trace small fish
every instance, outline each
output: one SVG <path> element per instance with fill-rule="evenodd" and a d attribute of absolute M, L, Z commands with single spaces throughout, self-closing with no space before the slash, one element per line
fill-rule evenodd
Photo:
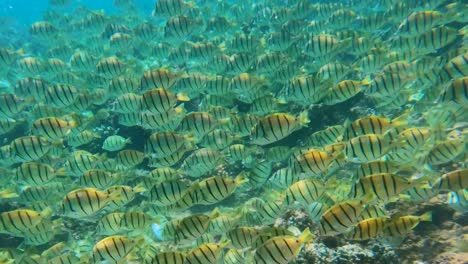
<path fill-rule="evenodd" d="M 2 116 L 8 118 L 14 118 L 14 116 L 24 110 L 28 105 L 29 101 L 25 99 L 19 97 L 14 94 L 5 93 L 0 95 L 0 116 Z"/>
<path fill-rule="evenodd" d="M 359 221 L 366 220 L 364 219 L 377 218 L 384 217 L 388 215 L 388 211 L 383 208 L 382 206 L 378 205 L 367 205 L 360 215 L 359 217 Z"/>
<path fill-rule="evenodd" d="M 112 184 L 116 183 L 119 179 L 119 175 L 115 174 L 115 175 L 107 171 L 98 169 L 91 169 L 82 174 L 79 179 L 79 184 L 84 187 L 89 187 L 101 189 L 104 189 L 111 186 Z"/>
<path fill-rule="evenodd" d="M 217 150 L 209 148 L 202 148 L 197 150 L 196 150 L 189 155 L 184 161 L 181 166 L 181 168 L 188 176 L 193 177 L 199 177 L 206 174 L 215 168 L 222 160 L 222 154 Z"/>
<path fill-rule="evenodd" d="M 163 158 L 171 155 L 183 147 L 190 143 L 191 137 L 181 135 L 175 132 L 169 131 L 164 132 L 157 132 L 151 135 L 146 142 L 145 147 L 145 153 L 150 155 L 154 158 Z"/>
<path fill-rule="evenodd" d="M 159 89 L 154 89 L 146 91 L 142 94 L 141 105 L 141 109 L 157 113 L 165 113 L 176 105 L 178 101 L 189 101 L 189 98 L 183 94 L 174 94 L 170 92 L 163 88 L 157 88 Z M 163 86 L 155 86 L 160 87 L 169 86 L 168 83 Z"/>
<path fill-rule="evenodd" d="M 460 212 L 466 212 L 468 209 L 468 191 L 465 189 L 461 190 L 459 190 L 455 192 L 451 192 L 447 194 L 447 204 L 452 208 Z"/>
<path fill-rule="evenodd" d="M 230 178 L 217 176 L 204 179 L 198 183 L 198 189 L 202 195 L 202 199 L 200 204 L 213 204 L 222 201 L 235 192 L 238 187 L 249 180 L 242 174 L 234 178 L 234 179 Z"/>
<path fill-rule="evenodd" d="M 51 208 L 47 208 L 41 212 L 25 209 L 21 209 L 10 211 L 4 212 L 0 214 L 0 232 L 15 235 L 19 235 L 31 228 L 37 225 L 46 218 L 48 218 L 52 213 Z"/>
<path fill-rule="evenodd" d="M 419 35 L 429 30 L 433 27 L 441 23 L 446 19 L 443 14 L 437 11 L 428 10 L 424 11 L 415 12 L 410 15 L 405 19 L 403 21 L 400 25 L 398 29 L 397 34 L 404 36 Z"/>
<path fill-rule="evenodd" d="M 462 154 L 466 149 L 464 140 L 450 140 L 442 142 L 435 145 L 430 151 L 427 156 L 427 160 L 430 165 L 438 165 L 446 163 L 453 160 L 458 156 Z"/>
<path fill-rule="evenodd" d="M 36 120 L 33 124 L 31 128 L 31 133 L 37 135 L 43 136 L 52 141 L 62 139 L 71 133 L 71 129 L 75 128 L 77 125 L 76 121 L 72 120 L 65 120 L 60 118 L 52 117 L 47 118 L 43 118 Z"/>
<path fill-rule="evenodd" d="M 178 180 L 172 180 L 170 181 L 166 181 L 159 183 L 155 185 L 150 189 L 150 193 L 149 202 L 165 206 L 169 205 L 174 204 L 180 200 L 185 195 L 187 191 L 189 191 L 190 186 L 186 183 Z"/>
<path fill-rule="evenodd" d="M 36 162 L 23 162 L 18 168 L 16 172 L 16 180 L 20 182 L 24 182 L 31 185 L 41 185 L 52 181 L 58 176 L 66 176 L 66 169 L 62 168 L 56 170 L 51 166 L 47 164 Z"/>
<path fill-rule="evenodd" d="M 161 17 L 168 18 L 175 16 L 184 14 L 194 7 L 193 3 L 182 1 L 184 0 L 163 0 L 156 2 L 156 4 L 152 14 L 153 16 L 157 16 Z"/>
<path fill-rule="evenodd" d="M 387 222 L 389 221 L 389 218 L 383 217 L 373 218 L 365 219 L 359 222 L 352 230 L 345 234 L 346 238 L 352 240 L 365 240 L 374 239 L 381 235 L 383 232 Z"/>
<path fill-rule="evenodd" d="M 220 124 L 219 121 L 214 118 L 214 116 L 209 113 L 205 112 L 191 112 L 184 117 L 180 125 L 180 129 L 185 132 L 190 134 L 198 140 L 200 140 L 208 133 L 213 130 Z"/>
<path fill-rule="evenodd" d="M 340 82 L 336 85 L 327 91 L 326 95 L 323 99 L 323 103 L 327 105 L 332 105 L 340 103 L 345 101 L 355 96 L 364 89 L 372 83 L 368 80 L 357 81 L 355 80 L 345 80 Z"/>
<path fill-rule="evenodd" d="M 109 151 L 118 151 L 124 148 L 127 144 L 131 144 L 132 142 L 130 138 L 126 138 L 116 135 L 112 135 L 114 136 L 110 136 L 105 139 L 102 146 L 102 149 Z"/>
<path fill-rule="evenodd" d="M 225 234 L 228 239 L 230 240 L 233 247 L 240 250 L 251 247 L 257 238 L 260 234 L 259 231 L 254 228 L 250 227 L 244 227 L 240 226 L 242 227 L 237 227 L 230 230 Z"/>
<path fill-rule="evenodd" d="M 133 239 L 123 236 L 118 235 L 114 236 L 107 237 L 97 242 L 93 247 L 90 262 L 94 264 L 100 263 L 103 261 L 111 261 L 118 262 L 123 260 L 138 244 L 141 239 Z"/>
<path fill-rule="evenodd" d="M 262 119 L 252 128 L 251 135 L 251 143 L 259 145 L 266 145 L 280 140 L 287 137 L 295 131 L 305 126 L 309 123 L 308 112 L 304 111 L 297 117 L 288 114 L 282 113 L 273 114 L 269 115 Z"/>
<path fill-rule="evenodd" d="M 377 160 L 387 153 L 390 149 L 390 140 L 383 135 L 369 134 L 367 135 L 359 136 L 351 139 L 345 149 L 346 158 L 350 161 L 357 162 L 369 162 Z"/>
<path fill-rule="evenodd" d="M 306 180 L 301 180 L 294 183 L 287 188 L 285 195 L 285 200 L 287 204 L 292 204 L 293 202 L 297 202 L 306 204 L 310 204 L 319 200 L 325 190 L 325 185 L 322 181 L 314 179 L 304 179 Z"/>
<path fill-rule="evenodd" d="M 335 154 L 329 154 L 328 152 L 316 149 L 309 149 L 300 152 L 302 153 L 295 155 L 293 153 L 292 160 L 292 169 L 294 173 L 306 176 L 310 176 L 322 174 L 322 173 L 326 172 L 332 162 L 339 157 Z"/>
<path fill-rule="evenodd" d="M 108 193 L 101 191 L 94 188 L 84 188 L 82 189 L 77 189 L 70 192 L 62 199 L 60 206 L 62 215 L 75 218 L 87 217 L 95 215 L 99 211 L 103 209 L 110 201 L 121 199 L 119 193 L 106 194 Z"/>
<path fill-rule="evenodd" d="M 364 206 L 366 199 L 364 200 L 350 200 L 341 202 L 334 205 L 324 212 L 322 216 L 319 224 L 319 228 L 320 234 L 325 236 L 329 236 L 346 232 L 350 228 L 354 226 L 357 223 L 359 215 L 363 212 L 365 208 Z"/>
<path fill-rule="evenodd" d="M 55 84 L 50 86 L 47 90 L 45 95 L 46 101 L 49 105 L 60 108 L 63 107 L 67 107 L 73 104 L 80 94 L 80 91 L 75 87 L 71 85 L 65 84 Z"/>
<path fill-rule="evenodd" d="M 120 225 L 121 227 L 121 221 L 124 213 L 118 212 L 115 212 L 107 214 L 101 218 L 97 224 L 96 229 L 97 234 L 102 235 L 115 235 L 121 232 Z"/>
<path fill-rule="evenodd" d="M 176 241 L 190 240 L 195 239 L 199 237 L 204 234 L 208 227 L 211 220 L 217 217 L 219 213 L 217 209 L 214 209 L 210 215 L 199 214 L 195 214 L 181 219 L 178 225 L 175 233 L 176 237 Z"/>
<path fill-rule="evenodd" d="M 255 254 L 253 258 L 253 263 L 260 263 L 264 264 L 271 263 L 279 263 L 286 264 L 296 258 L 302 248 L 304 244 L 308 242 L 314 238 L 314 234 L 313 236 L 307 227 L 298 237 L 290 236 L 280 236 L 272 238 L 268 240 L 263 244 L 256 249 Z"/>
<path fill-rule="evenodd" d="M 444 90 L 438 99 L 438 101 L 444 103 L 451 102 L 462 105 L 466 104 L 468 101 L 468 77 L 463 77 L 465 78 L 461 78 L 453 80 L 449 86 Z"/>
<path fill-rule="evenodd" d="M 403 216 L 392 219 L 385 225 L 384 236 L 395 237 L 399 237 L 404 236 L 418 225 L 422 221 L 432 221 L 432 212 L 427 212 L 420 216 Z"/>
<path fill-rule="evenodd" d="M 109 58 L 104 58 L 99 61 L 96 66 L 96 72 L 106 77 L 116 77 L 120 75 L 126 71 L 127 65 L 119 59 L 116 57 L 107 57 Z"/>
<path fill-rule="evenodd" d="M 191 264 L 217 263 L 217 262 L 221 257 L 222 252 L 223 254 L 223 249 L 227 247 L 229 243 L 229 241 L 225 242 L 218 244 L 208 243 L 200 245 L 200 246 L 190 251 L 186 256 L 186 262 L 184 263 Z"/>
<path fill-rule="evenodd" d="M 52 143 L 44 137 L 34 136 L 23 136 L 25 137 L 20 137 L 13 140 L 10 145 L 11 149 L 11 156 L 27 162 L 30 161 L 34 161 L 38 160 L 46 154 L 52 147 Z"/>
<path fill-rule="evenodd" d="M 392 198 L 394 198 L 414 186 L 414 182 L 400 176 L 388 173 L 380 173 L 366 176 L 359 179 L 353 186 L 349 197 L 354 198 L 359 198 L 367 195 L 371 193 L 375 195 L 379 200 L 387 201 Z"/>
<path fill-rule="evenodd" d="M 452 171 L 442 175 L 433 182 L 432 185 L 435 190 L 444 190 L 457 191 L 463 189 L 467 189 L 468 183 L 468 169 L 461 169 L 453 171 Z"/>
<path fill-rule="evenodd" d="M 153 258 L 148 260 L 150 263 L 159 264 L 182 264 L 186 263 L 186 257 L 183 253 L 175 251 L 165 251 L 155 255 Z"/>
<path fill-rule="evenodd" d="M 136 150 L 132 150 L 127 149 L 123 150 L 122 150 L 117 153 L 117 157 L 116 159 L 117 163 L 125 167 L 130 168 L 134 167 L 142 163 L 147 156 L 142 152 Z"/>

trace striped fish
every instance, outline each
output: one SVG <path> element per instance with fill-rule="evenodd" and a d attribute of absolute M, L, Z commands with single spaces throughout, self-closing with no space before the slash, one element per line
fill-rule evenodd
<path fill-rule="evenodd" d="M 452 171 L 445 174 L 444 174 L 434 181 L 432 185 L 435 190 L 442 190 L 457 191 L 463 189 L 467 189 L 468 187 L 468 169 L 460 169 L 458 170 Z"/>
<path fill-rule="evenodd" d="M 126 93 L 117 97 L 112 105 L 112 111 L 123 114 L 128 114 L 137 112 L 140 110 L 142 102 L 142 96 L 137 94 L 131 93 Z"/>
<path fill-rule="evenodd" d="M 0 116 L 7 117 L 13 117 L 17 114 L 23 111 L 28 105 L 29 101 L 16 96 L 15 94 L 6 93 L 0 95 Z"/>
<path fill-rule="evenodd" d="M 463 139 L 459 140 L 448 140 L 437 144 L 432 148 L 427 156 L 427 160 L 430 165 L 438 165 L 446 163 L 451 161 L 464 152 L 466 149 L 465 143 Z"/>
<path fill-rule="evenodd" d="M 370 194 L 374 194 L 379 200 L 386 201 L 397 196 L 402 193 L 414 186 L 414 182 L 400 176 L 388 173 L 380 173 L 366 176 L 358 179 L 358 180 L 352 187 L 349 197 L 354 199 L 355 198 L 359 198 Z"/>
<path fill-rule="evenodd" d="M 155 255 L 153 258 L 149 259 L 146 263 L 157 264 L 184 264 L 186 259 L 186 257 L 183 253 L 175 251 L 165 251 Z M 164 0 L 162 1 L 158 1 L 158 3 L 166 1 Z"/>
<path fill-rule="evenodd" d="M 356 137 L 351 139 L 348 143 L 345 149 L 345 152 L 347 160 L 358 163 L 375 161 L 377 160 L 387 153 L 390 149 L 390 144 L 389 139 L 382 135 L 370 134 Z"/>
<path fill-rule="evenodd" d="M 216 176 L 204 179 L 198 183 L 198 187 L 200 192 L 201 192 L 202 196 L 201 204 L 213 204 L 221 201 L 225 199 L 233 193 L 234 193 L 238 186 L 248 181 L 242 173 L 233 179 L 226 177 Z"/>
<path fill-rule="evenodd" d="M 71 129 L 77 126 L 76 122 L 73 120 L 66 120 L 54 117 L 46 117 L 48 118 L 43 118 L 36 120 L 33 124 L 31 128 L 31 133 L 35 135 L 39 135 L 44 137 L 52 141 L 62 139 L 71 133 Z"/>
<path fill-rule="evenodd" d="M 186 255 L 186 259 L 185 263 L 190 264 L 216 264 L 221 258 L 221 254 L 223 253 L 223 249 L 229 244 L 229 241 L 218 244 L 209 243 L 204 244 L 192 250 Z"/>
<path fill-rule="evenodd" d="M 287 137 L 295 131 L 308 124 L 309 122 L 308 116 L 308 112 L 304 110 L 297 118 L 291 115 L 284 113 L 278 113 L 269 115 L 262 119 L 252 128 L 251 135 L 251 143 L 259 145 L 266 145 L 280 140 Z"/>
<path fill-rule="evenodd" d="M 140 86 L 142 90 L 154 89 L 155 88 L 169 89 L 175 83 L 181 78 L 180 74 L 169 71 L 168 69 L 161 68 L 150 71 L 145 72 L 141 78 Z"/>
<path fill-rule="evenodd" d="M 357 81 L 353 80 L 345 80 L 340 82 L 328 90 L 325 96 L 322 101 L 326 105 L 332 105 L 340 103 L 345 101 L 353 97 L 362 91 L 363 89 L 372 83 L 368 80 Z"/>
<path fill-rule="evenodd" d="M 462 105 L 466 105 L 468 102 L 468 77 L 462 77 L 464 78 L 459 78 L 452 81 L 450 85 L 444 89 L 444 90 L 438 99 L 439 102 L 446 103 L 451 102 Z"/>
<path fill-rule="evenodd" d="M 64 169 L 60 169 L 56 170 L 51 166 L 47 164 L 43 163 L 35 162 L 25 162 L 20 165 L 17 169 L 16 174 L 16 181 L 22 181 L 28 184 L 33 185 L 41 185 L 49 182 L 53 180 L 58 176 L 64 176 L 66 172 Z"/>
<path fill-rule="evenodd" d="M 192 240 L 197 238 L 204 234 L 208 227 L 211 220 L 219 215 L 219 213 L 216 208 L 210 215 L 199 214 L 195 214 L 184 218 L 180 221 L 177 227 L 175 235 L 176 235 L 176 241 Z"/>
<path fill-rule="evenodd" d="M 174 153 L 186 144 L 190 144 L 189 143 L 190 138 L 179 134 L 175 132 L 171 131 L 164 132 L 157 132 L 151 135 L 146 142 L 145 146 L 144 146 L 146 154 L 150 155 L 154 158 L 161 158 L 172 155 Z"/>
<path fill-rule="evenodd" d="M 121 232 L 122 230 L 120 229 L 122 217 L 123 217 L 124 213 L 118 212 L 115 212 L 107 214 L 101 218 L 97 224 L 96 229 L 97 234 L 102 235 L 115 235 Z"/>
<path fill-rule="evenodd" d="M 233 229 L 232 229 L 225 233 L 226 237 L 230 240 L 233 247 L 240 250 L 251 247 L 259 235 L 260 235 L 258 231 L 254 228 L 245 226 L 246 227 L 237 227 Z"/>
<path fill-rule="evenodd" d="M 213 115 L 207 112 L 191 112 L 184 117 L 180 125 L 181 130 L 194 136 L 197 140 L 201 140 L 208 132 L 212 131 L 215 127 L 219 125 L 219 121 L 216 120 Z"/>
<path fill-rule="evenodd" d="M 360 221 L 354 228 L 344 235 L 346 238 L 352 240 L 367 240 L 376 238 L 382 234 L 386 225 L 390 218 L 382 217 L 378 217 L 376 218 L 371 218 Z"/>
<path fill-rule="evenodd" d="M 75 176 L 79 176 L 83 174 L 87 171 L 91 170 L 95 168 L 100 158 L 86 151 L 79 150 L 70 154 L 68 158 L 67 157 L 66 165 L 67 171 L 70 175 Z"/>
<path fill-rule="evenodd" d="M 318 201 L 324 192 L 325 190 L 325 184 L 321 180 L 315 179 L 305 179 L 294 183 L 287 188 L 285 195 L 285 202 L 290 205 L 294 202 L 304 203 L 305 204 L 309 204 Z"/>
<path fill-rule="evenodd" d="M 110 199 L 106 209 L 112 210 L 116 210 L 122 207 L 131 202 L 135 199 L 136 195 L 137 194 L 146 191 L 146 189 L 141 186 L 137 186 L 133 187 L 125 185 L 113 185 L 105 190 L 106 194 L 112 197 L 118 197 L 115 199 Z"/>
<path fill-rule="evenodd" d="M 245 263 L 246 260 L 245 259 L 244 254 L 240 251 L 236 249 L 231 248 L 225 253 L 224 258 L 224 263 L 227 264 L 238 264 Z"/>
<path fill-rule="evenodd" d="M 49 217 L 52 213 L 51 208 L 47 208 L 41 212 L 36 211 L 27 209 L 21 209 L 10 211 L 4 212 L 0 214 L 0 233 L 5 233 L 17 236 L 22 236 L 23 233 L 28 231 L 31 228 L 41 223 L 45 219 Z"/>
<path fill-rule="evenodd" d="M 268 264 L 273 263 L 282 264 L 286 264 L 295 259 L 306 242 L 307 243 L 315 237 L 310 232 L 307 227 L 298 237 L 290 236 L 280 236 L 272 238 L 268 240 L 263 244 L 256 249 L 255 254 L 253 258 L 253 263 L 258 264 Z"/>
<path fill-rule="evenodd" d="M 49 86 L 47 90 L 45 95 L 46 101 L 50 106 L 59 107 L 67 107 L 73 104 L 78 97 L 80 92 L 76 87 L 66 84 L 57 84 Z"/>
<path fill-rule="evenodd" d="M 329 236 L 338 234 L 346 232 L 350 228 L 354 226 L 357 223 L 359 215 L 363 212 L 364 208 L 364 200 L 349 200 L 336 204 L 328 209 L 322 216 L 319 225 L 319 231 L 321 235 L 325 236 Z"/>
<path fill-rule="evenodd" d="M 97 264 L 103 262 L 103 261 L 116 263 L 120 262 L 138 245 L 138 241 L 124 236 L 116 235 L 118 236 L 113 236 L 107 237 L 97 242 L 92 249 L 92 253 L 91 258 L 89 263 Z"/>
<path fill-rule="evenodd" d="M 20 137 L 13 140 L 10 145 L 11 151 L 11 156 L 18 159 L 22 161 L 33 161 L 38 160 L 42 157 L 51 149 L 52 145 L 50 141 L 43 137 L 35 136 L 23 136 L 25 137 Z"/>
<path fill-rule="evenodd" d="M 192 177 L 199 177 L 207 173 L 215 168 L 219 163 L 222 159 L 222 153 L 217 150 L 209 148 L 203 148 L 196 150 L 192 153 L 186 158 L 180 168 L 188 175 Z"/>
<path fill-rule="evenodd" d="M 117 153 L 117 157 L 116 159 L 117 163 L 124 166 L 124 167 L 131 168 L 136 166 L 142 163 L 147 156 L 142 152 L 135 150 L 129 150 L 125 149 L 127 150 L 122 150 Z"/>
<path fill-rule="evenodd" d="M 91 187 L 95 188 L 102 189 L 109 187 L 113 184 L 119 179 L 118 175 L 114 175 L 110 173 L 107 171 L 99 169 L 91 169 L 82 174 L 79 179 L 79 184 L 84 187 Z"/>
<path fill-rule="evenodd" d="M 159 205 L 165 206 L 173 204 L 180 200 L 185 194 L 188 190 L 190 186 L 186 183 L 178 180 L 174 180 L 170 181 L 166 181 L 159 183 L 155 185 L 151 188 L 150 193 L 149 202 Z"/>
<path fill-rule="evenodd" d="M 175 107 L 178 101 L 189 101 L 188 97 L 182 94 L 174 94 L 162 88 L 154 89 L 147 91 L 145 91 L 142 95 L 141 105 L 141 109 L 156 113 L 164 113 L 171 109 L 171 108 Z"/>
<path fill-rule="evenodd" d="M 128 211 L 124 213 L 123 212 L 122 217 L 120 223 L 120 227 L 122 230 L 139 231 L 145 231 L 145 229 L 148 229 L 150 225 L 154 222 L 156 222 L 154 218 L 148 214 L 141 211 Z"/>
<path fill-rule="evenodd" d="M 60 206 L 61 213 L 62 215 L 74 218 L 86 217 L 94 215 L 99 211 L 103 209 L 109 202 L 120 199 L 120 193 L 115 193 L 109 194 L 103 191 L 93 188 L 84 188 L 82 189 L 77 189 L 66 194 L 62 200 Z"/>
<path fill-rule="evenodd" d="M 378 205 L 367 205 L 360 215 L 358 219 L 360 221 L 367 219 L 374 218 L 384 217 L 388 215 L 388 211 L 383 208 L 382 206 Z"/>
<path fill-rule="evenodd" d="M 428 10 L 424 11 L 415 12 L 410 15 L 405 19 L 403 21 L 400 25 L 398 29 L 397 34 L 403 36 L 410 36 L 419 35 L 429 30 L 433 27 L 441 23 L 446 19 L 443 14 L 437 11 Z"/>
<path fill-rule="evenodd" d="M 394 127 L 403 126 L 406 122 L 407 115 L 403 115 L 392 120 L 385 117 L 371 115 L 371 116 L 361 118 L 354 121 L 348 124 L 345 124 L 344 140 L 349 140 L 359 136 L 371 134 L 382 135 Z"/>
<path fill-rule="evenodd" d="M 119 59 L 116 57 L 107 57 L 109 58 L 104 58 L 99 61 L 96 65 L 96 72 L 101 75 L 107 77 L 111 78 L 116 77 L 120 75 L 126 71 L 127 65 Z"/>
<path fill-rule="evenodd" d="M 330 164 L 339 156 L 334 156 L 333 154 L 329 154 L 328 152 L 316 149 L 309 149 L 302 151 L 297 154 L 293 154 L 292 159 L 292 166 L 293 173 L 298 174 L 305 176 L 310 176 L 319 175 L 327 171 Z"/>
<path fill-rule="evenodd" d="M 385 225 L 384 234 L 385 236 L 398 237 L 404 236 L 418 225 L 422 221 L 432 221 L 432 212 L 427 212 L 420 216 L 403 216 L 392 219 Z"/>
<path fill-rule="evenodd" d="M 158 182 L 162 182 L 167 181 L 174 180 L 178 178 L 179 178 L 180 174 L 179 173 L 176 169 L 169 167 L 162 167 L 154 169 L 147 175 Z"/>

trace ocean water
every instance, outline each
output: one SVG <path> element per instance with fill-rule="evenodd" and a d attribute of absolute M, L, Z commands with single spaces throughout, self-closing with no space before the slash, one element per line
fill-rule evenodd
<path fill-rule="evenodd" d="M 320 1 L 294 0 L 239 1 L 127 0 L 3 0 L 0 5 L 0 263 L 327 263 L 468 263 L 468 177 L 466 148 L 468 109 L 468 6 L 464 1 L 424 0 L 398 1 L 394 0 Z"/>

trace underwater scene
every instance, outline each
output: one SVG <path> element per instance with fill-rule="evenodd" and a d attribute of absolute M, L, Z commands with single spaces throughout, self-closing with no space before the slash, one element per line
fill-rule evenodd
<path fill-rule="evenodd" d="M 288 264 L 423 264 L 468 263 L 468 171 L 467 167 L 468 111 L 468 1 L 427 0 L 236 0 L 1 0 L 0 9 L 0 264 Z"/>

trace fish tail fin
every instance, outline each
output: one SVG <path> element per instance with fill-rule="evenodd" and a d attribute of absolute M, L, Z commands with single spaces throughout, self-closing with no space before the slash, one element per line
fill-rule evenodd
<path fill-rule="evenodd" d="M 60 177 L 68 176 L 67 175 L 67 169 L 65 168 L 60 168 L 56 170 L 55 174 Z"/>
<path fill-rule="evenodd" d="M 431 222 L 432 220 L 432 213 L 433 212 L 429 211 L 420 216 L 420 221 L 426 221 Z"/>
<path fill-rule="evenodd" d="M 313 239 L 316 238 L 314 237 L 316 236 L 311 233 L 309 228 L 307 227 L 302 233 L 299 237 L 299 241 L 300 240 L 304 243 L 308 242 Z"/>
<path fill-rule="evenodd" d="M 297 118 L 299 123 L 301 126 L 305 126 L 310 122 L 309 115 L 308 111 L 306 110 L 305 110 L 299 114 L 298 118 Z"/>
<path fill-rule="evenodd" d="M 52 215 L 53 211 L 51 207 L 47 207 L 42 211 L 40 213 L 41 217 L 48 217 Z"/>

